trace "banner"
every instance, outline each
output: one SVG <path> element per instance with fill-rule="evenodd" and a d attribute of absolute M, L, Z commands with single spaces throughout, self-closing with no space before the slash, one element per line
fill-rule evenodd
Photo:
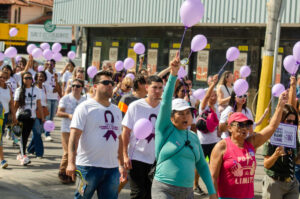
<path fill-rule="evenodd" d="M 26 24 L 14 24 L 0 23 L 0 40 L 16 41 L 27 41 L 28 25 Z M 14 37 L 10 37 L 9 34 L 9 30 L 14 27 L 18 29 L 18 34 Z"/>

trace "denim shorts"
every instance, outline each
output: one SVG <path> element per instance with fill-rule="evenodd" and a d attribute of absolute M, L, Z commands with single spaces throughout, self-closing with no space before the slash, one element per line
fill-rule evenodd
<path fill-rule="evenodd" d="M 119 180 L 120 176 L 118 168 L 106 168 L 87 166 L 82 166 L 76 165 L 77 169 L 81 172 L 82 176 L 87 183 L 86 187 L 85 185 L 83 196 L 80 195 L 78 191 L 76 191 L 75 196 L 76 199 L 88 198 L 92 198 L 96 190 L 99 199 L 102 198 L 117 199 L 118 197 L 118 192 Z"/>

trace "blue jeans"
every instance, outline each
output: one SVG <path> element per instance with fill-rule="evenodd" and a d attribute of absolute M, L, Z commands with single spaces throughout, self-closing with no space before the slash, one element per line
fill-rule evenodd
<path fill-rule="evenodd" d="M 33 153 L 35 152 L 37 157 L 42 157 L 44 153 L 44 149 L 43 142 L 41 137 L 42 131 L 43 133 L 42 121 L 39 119 L 35 119 L 35 121 L 32 129 L 33 133 L 32 139 L 27 149 L 28 153 Z"/>
<path fill-rule="evenodd" d="M 52 99 L 48 99 L 47 102 L 47 106 L 49 113 L 49 115 L 44 119 L 49 120 L 53 121 L 53 119 L 55 115 L 57 110 L 58 100 Z M 45 132 L 45 136 L 50 136 L 50 132 Z"/>
<path fill-rule="evenodd" d="M 118 168 L 102 168 L 98 167 L 82 166 L 78 166 L 77 164 L 77 169 L 81 172 L 82 176 L 87 182 L 87 186 L 85 187 L 84 194 L 82 197 L 76 189 L 75 195 L 74 199 L 89 199 L 93 197 L 95 191 L 97 190 L 98 199 L 104 199 L 102 198 L 112 199 L 116 199 L 118 198 L 118 194 L 119 178 L 120 176 Z"/>
<path fill-rule="evenodd" d="M 295 164 L 295 175 L 298 181 L 300 182 L 300 165 L 299 164 Z M 299 193 L 300 191 L 300 185 L 299 187 Z"/>

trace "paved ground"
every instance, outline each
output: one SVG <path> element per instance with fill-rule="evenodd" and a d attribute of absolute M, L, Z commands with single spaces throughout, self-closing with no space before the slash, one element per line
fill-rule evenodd
<path fill-rule="evenodd" d="M 32 156 L 30 156 L 32 163 L 27 166 L 20 166 L 18 161 L 15 159 L 18 152 L 18 148 L 12 146 L 12 141 L 4 138 L 4 147 L 5 157 L 9 164 L 8 168 L 4 170 L 0 168 L 0 199 L 14 199 L 18 198 L 27 199 L 62 199 L 73 198 L 73 194 L 75 189 L 75 185 L 65 185 L 61 184 L 57 177 L 60 160 L 62 152 L 60 141 L 60 134 L 58 126 L 60 122 L 57 118 L 55 121 L 57 127 L 51 135 L 55 141 L 51 142 L 44 142 L 45 148 L 45 154 L 43 159 L 36 159 Z M 261 198 L 261 180 L 264 174 L 262 163 L 262 157 L 259 150 L 257 154 L 258 166 L 256 171 L 255 184 L 255 198 Z M 119 198 L 124 199 L 128 199 L 130 190 L 127 185 L 122 191 Z M 194 198 L 200 198 L 198 195 Z M 205 199 L 209 197 L 201 197 Z M 204 187 L 202 183 L 201 187 Z"/>

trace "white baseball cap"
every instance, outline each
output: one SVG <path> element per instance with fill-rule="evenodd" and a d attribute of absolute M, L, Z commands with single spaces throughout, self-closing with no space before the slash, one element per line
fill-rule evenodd
<path fill-rule="evenodd" d="M 172 110 L 179 111 L 181 111 L 192 108 L 192 107 L 186 100 L 179 98 L 177 98 L 173 100 L 172 103 Z"/>

